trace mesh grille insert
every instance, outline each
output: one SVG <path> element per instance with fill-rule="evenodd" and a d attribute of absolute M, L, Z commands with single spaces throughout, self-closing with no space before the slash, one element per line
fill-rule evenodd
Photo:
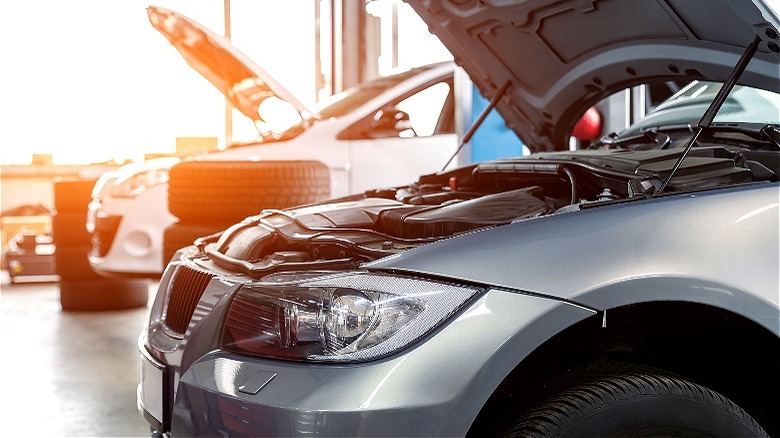
<path fill-rule="evenodd" d="M 179 334 L 184 334 L 192 317 L 198 302 L 206 288 L 213 275 L 208 273 L 185 266 L 180 266 L 175 272 L 170 289 L 168 300 L 167 310 L 164 323 L 172 331 Z"/>

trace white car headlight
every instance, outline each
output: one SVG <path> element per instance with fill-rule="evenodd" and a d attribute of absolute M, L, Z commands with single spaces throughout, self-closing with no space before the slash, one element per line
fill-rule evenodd
<path fill-rule="evenodd" d="M 268 277 L 260 282 L 247 285 L 237 292 L 231 303 L 224 325 L 221 348 L 230 351 L 266 357 L 294 360 L 349 362 L 371 360 L 388 355 L 405 347 L 431 331 L 483 289 L 406 277 L 360 272 L 351 272 L 336 275 L 310 274 L 279 274 Z"/>
<path fill-rule="evenodd" d="M 112 196 L 119 197 L 134 197 L 145 191 L 152 187 L 165 183 L 169 180 L 169 169 L 164 169 L 155 168 L 140 171 L 124 178 L 120 178 L 115 181 L 110 192 Z"/>

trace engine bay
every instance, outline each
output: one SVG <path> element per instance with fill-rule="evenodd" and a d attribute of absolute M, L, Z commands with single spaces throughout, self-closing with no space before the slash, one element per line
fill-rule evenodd
<path fill-rule="evenodd" d="M 658 150 L 599 149 L 537 154 L 523 157 L 478 163 L 447 172 L 425 175 L 409 186 L 369 191 L 362 194 L 318 204 L 285 210 L 266 210 L 227 229 L 221 235 L 200 239 L 196 242 L 201 256 L 195 262 L 230 272 L 238 272 L 257 278 L 279 271 L 296 270 L 352 269 L 363 263 L 456 235 L 534 217 L 557 214 L 650 197 L 676 164 L 682 152 L 678 149 Z M 778 152 L 737 150 L 722 145 L 694 148 L 679 166 L 667 191 L 672 193 L 763 181 L 778 181 Z"/>

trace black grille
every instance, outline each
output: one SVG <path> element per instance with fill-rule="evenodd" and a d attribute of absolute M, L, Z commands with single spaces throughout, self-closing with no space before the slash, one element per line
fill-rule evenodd
<path fill-rule="evenodd" d="M 121 221 L 121 216 L 109 216 L 107 217 L 97 217 L 95 225 L 95 229 L 92 235 L 92 243 L 94 254 L 99 257 L 103 257 L 106 256 L 110 249 Z"/>
<path fill-rule="evenodd" d="M 201 271 L 185 266 L 180 266 L 174 274 L 169 292 L 167 310 L 164 323 L 171 330 L 176 333 L 181 334 L 185 333 L 199 300 L 206 288 L 213 275 L 206 272 Z"/>

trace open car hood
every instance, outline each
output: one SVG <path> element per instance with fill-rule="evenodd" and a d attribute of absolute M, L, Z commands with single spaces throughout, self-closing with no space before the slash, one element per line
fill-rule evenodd
<path fill-rule="evenodd" d="M 496 106 L 508 124 L 532 151 L 568 149 L 568 135 L 582 114 L 601 99 L 624 88 L 654 81 L 683 81 L 701 79 L 724 82 L 747 46 L 757 38 L 761 39 L 757 53 L 739 83 L 780 92 L 780 72 L 776 66 L 780 44 L 777 13 L 760 0 L 405 0 L 410 4 L 449 50 L 486 97 L 492 99 L 506 88 Z"/>
<path fill-rule="evenodd" d="M 293 105 L 302 116 L 311 113 L 304 104 L 249 58 L 230 43 L 228 39 L 218 35 L 196 22 L 180 14 L 160 7 L 150 6 L 147 11 L 150 22 L 180 53 L 189 65 L 208 80 L 238 109 L 249 118 L 255 121 L 265 122 L 258 112 L 259 104 L 269 97 L 276 97 Z"/>

